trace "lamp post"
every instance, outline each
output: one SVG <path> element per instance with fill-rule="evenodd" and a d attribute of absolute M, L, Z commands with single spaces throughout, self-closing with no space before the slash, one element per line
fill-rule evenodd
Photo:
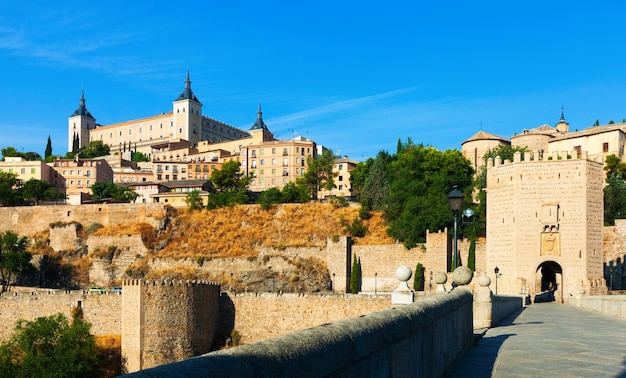
<path fill-rule="evenodd" d="M 375 272 L 375 297 L 377 294 L 377 272 Z"/>
<path fill-rule="evenodd" d="M 457 267 L 457 253 L 458 255 L 457 246 L 457 212 L 461 209 L 463 201 L 463 196 L 457 185 L 454 185 L 452 191 L 448 195 L 449 205 L 454 215 L 454 239 L 453 262 L 453 272 Z"/>
<path fill-rule="evenodd" d="M 497 266 L 494 268 L 495 278 L 495 293 L 497 296 L 498 290 L 498 281 L 499 273 L 499 269 Z"/>

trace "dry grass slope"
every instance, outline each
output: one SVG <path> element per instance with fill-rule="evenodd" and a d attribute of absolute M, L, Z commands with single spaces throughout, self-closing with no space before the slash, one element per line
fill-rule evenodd
<path fill-rule="evenodd" d="M 306 204 L 286 204 L 274 207 L 266 211 L 255 205 L 241 205 L 230 208 L 223 208 L 210 211 L 180 211 L 174 223 L 169 243 L 157 253 L 158 257 L 182 258 L 203 256 L 210 257 L 257 257 L 259 247 L 273 247 L 279 249 L 287 247 L 324 247 L 328 238 L 334 235 L 346 235 L 346 231 L 340 222 L 341 217 L 350 222 L 358 216 L 358 208 L 350 207 L 336 208 L 329 204 L 308 203 Z M 364 222 L 368 229 L 366 237 L 354 239 L 357 244 L 388 244 L 394 242 L 386 233 L 384 222 L 379 213 L 374 213 L 372 217 Z"/>

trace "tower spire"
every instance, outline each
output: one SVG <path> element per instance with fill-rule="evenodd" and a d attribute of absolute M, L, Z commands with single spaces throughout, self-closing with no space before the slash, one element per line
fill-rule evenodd
<path fill-rule="evenodd" d="M 565 122 L 564 111 L 564 107 L 562 106 L 561 110 L 561 114 L 560 121 L 561 123 Z"/>
<path fill-rule="evenodd" d="M 196 96 L 193 92 L 191 88 L 191 83 L 189 70 L 187 70 L 184 89 L 181 94 L 180 94 L 176 100 L 176 101 L 185 100 L 192 100 L 197 102 L 200 103 L 199 99 Z"/>

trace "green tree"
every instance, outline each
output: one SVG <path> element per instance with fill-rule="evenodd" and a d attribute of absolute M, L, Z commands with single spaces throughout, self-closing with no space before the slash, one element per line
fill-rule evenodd
<path fill-rule="evenodd" d="M 424 277 L 425 271 L 424 267 L 421 263 L 417 263 L 415 270 L 414 282 L 413 289 L 416 291 L 423 291 L 424 289 Z"/>
<path fill-rule="evenodd" d="M 453 222 L 453 215 L 450 209 L 447 196 L 453 186 L 457 185 L 464 190 L 471 192 L 471 186 L 473 170 L 469 161 L 457 150 L 449 150 L 442 152 L 432 147 L 425 147 L 421 145 L 415 145 L 404 148 L 391 164 L 388 202 L 384 212 L 385 217 L 389 224 L 387 232 L 391 236 L 404 243 L 407 248 L 413 248 L 419 243 L 425 242 L 426 230 L 439 230 L 445 227 L 450 227 Z M 465 196 L 467 202 L 471 202 L 471 196 Z"/>
<path fill-rule="evenodd" d="M 368 158 L 365 163 L 360 161 L 350 172 L 350 185 L 353 192 L 359 194 L 363 188 L 364 184 L 370 168 L 373 163 L 374 159 Z"/>
<path fill-rule="evenodd" d="M 613 154 L 606 156 L 604 168 L 606 172 L 606 181 L 608 182 L 609 177 L 613 175 L 619 175 L 622 177 L 626 177 L 626 163 L 622 162 L 620 158 Z"/>
<path fill-rule="evenodd" d="M 22 190 L 23 199 L 27 201 L 30 200 L 34 201 L 36 206 L 41 200 L 55 199 L 59 198 L 58 190 L 52 187 L 48 182 L 36 179 L 30 179 L 23 184 L 23 192 Z"/>
<path fill-rule="evenodd" d="M 74 131 L 73 139 L 72 150 L 72 154 L 76 154 L 80 149 L 80 142 L 78 134 L 75 132 Z"/>
<path fill-rule="evenodd" d="M 308 189 L 293 182 L 289 182 L 284 185 L 281 191 L 282 203 L 304 203 L 310 201 L 311 199 L 310 193 Z"/>
<path fill-rule="evenodd" d="M 333 151 L 328 149 L 323 152 L 321 156 L 316 159 L 310 156 L 307 159 L 307 168 L 304 176 L 297 179 L 297 183 L 308 188 L 313 199 L 318 199 L 318 194 L 322 189 L 331 190 L 335 187 L 334 180 L 338 173 L 332 170 L 334 159 Z"/>
<path fill-rule="evenodd" d="M 139 195 L 132 188 L 120 186 L 108 181 L 101 181 L 93 184 L 91 188 L 92 192 L 92 201 L 96 202 L 109 199 L 115 202 L 134 202 Z"/>
<path fill-rule="evenodd" d="M 99 140 L 89 142 L 88 146 L 81 150 L 80 153 L 81 158 L 85 158 L 89 159 L 109 155 L 110 151 L 110 147 L 106 144 Z"/>
<path fill-rule="evenodd" d="M 0 206 L 12 206 L 20 204 L 23 202 L 22 190 L 23 184 L 21 180 L 17 176 L 17 174 L 0 170 Z"/>
<path fill-rule="evenodd" d="M 387 175 L 386 163 L 382 157 L 377 157 L 374 161 L 365 180 L 362 192 L 359 197 L 359 201 L 364 204 L 369 208 L 378 211 L 384 210 L 389 192 L 389 182 Z"/>
<path fill-rule="evenodd" d="M 358 259 L 355 253 L 352 265 L 349 284 L 350 282 L 350 293 L 355 294 L 359 292 L 360 288 L 361 274 L 360 259 Z"/>
<path fill-rule="evenodd" d="M 472 238 L 470 244 L 468 254 L 468 266 L 467 266 L 473 273 L 475 270 L 475 258 L 476 242 L 475 238 Z"/>
<path fill-rule="evenodd" d="M 16 325 L 15 331 L 10 340 L 0 345 L 0 376 L 5 377 L 81 377 L 100 376 L 100 367 L 97 356 L 98 350 L 94 338 L 90 333 L 90 325 L 80 320 L 76 320 L 70 325 L 66 317 L 61 313 L 47 317 L 41 317 L 31 321 L 19 320 Z"/>
<path fill-rule="evenodd" d="M 41 160 L 41 157 L 38 153 L 34 152 L 21 152 L 17 151 L 14 147 L 7 147 L 0 150 L 3 156 L 3 161 L 7 157 L 20 157 L 26 160 L 30 161 Z"/>
<path fill-rule="evenodd" d="M 190 211 L 199 210 L 203 208 L 203 200 L 201 196 L 200 195 L 200 191 L 198 190 L 193 190 L 187 194 L 185 201 L 188 207 L 189 212 Z"/>
<path fill-rule="evenodd" d="M 141 152 L 133 152 L 132 155 L 132 161 L 135 162 L 150 162 L 150 157 L 145 154 L 144 154 Z"/>
<path fill-rule="evenodd" d="M 31 254 L 26 251 L 28 240 L 26 237 L 21 237 L 17 234 L 11 231 L 6 231 L 0 234 L 0 277 L 2 280 L 2 292 L 6 292 L 16 279 L 21 275 L 30 272 L 33 268 L 31 264 Z"/>
<path fill-rule="evenodd" d="M 247 188 L 250 182 L 250 178 L 243 174 L 240 170 L 241 165 L 239 161 L 228 161 L 223 164 L 221 170 L 214 170 L 211 175 L 211 181 L 217 192 L 209 195 L 208 208 L 213 209 L 218 207 L 231 206 L 249 202 L 249 197 Z"/>
<path fill-rule="evenodd" d="M 44 158 L 47 159 L 52 156 L 52 144 L 50 135 L 49 134 L 47 141 L 47 143 L 44 154 Z"/>
<path fill-rule="evenodd" d="M 273 187 L 262 192 L 259 196 L 259 203 L 264 210 L 268 210 L 275 204 L 282 203 L 282 194 L 279 188 Z"/>
<path fill-rule="evenodd" d="M 608 184 L 604 189 L 604 225 L 615 225 L 615 219 L 622 219 L 626 218 L 626 184 L 620 174 L 611 174 L 608 179 Z"/>

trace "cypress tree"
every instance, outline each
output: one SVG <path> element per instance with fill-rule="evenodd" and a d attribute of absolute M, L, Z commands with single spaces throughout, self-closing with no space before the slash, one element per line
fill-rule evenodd
<path fill-rule="evenodd" d="M 424 268 L 422 264 L 421 263 L 417 263 L 415 270 L 414 284 L 413 287 L 415 291 L 423 291 L 424 289 Z"/>
<path fill-rule="evenodd" d="M 50 134 L 48 137 L 47 144 L 44 155 L 44 159 L 46 159 L 52 155 L 52 147 Z"/>
<path fill-rule="evenodd" d="M 359 262 L 358 262 L 356 254 L 354 254 L 354 256 L 351 270 L 350 281 L 350 286 L 349 291 L 353 294 L 357 294 L 359 290 Z"/>
<path fill-rule="evenodd" d="M 475 253 L 476 245 L 475 238 L 472 238 L 471 241 L 469 248 L 468 257 L 468 267 L 472 272 L 475 271 Z"/>
<path fill-rule="evenodd" d="M 80 143 L 78 135 L 75 131 L 74 133 L 73 140 L 72 153 L 77 153 L 80 148 Z"/>

